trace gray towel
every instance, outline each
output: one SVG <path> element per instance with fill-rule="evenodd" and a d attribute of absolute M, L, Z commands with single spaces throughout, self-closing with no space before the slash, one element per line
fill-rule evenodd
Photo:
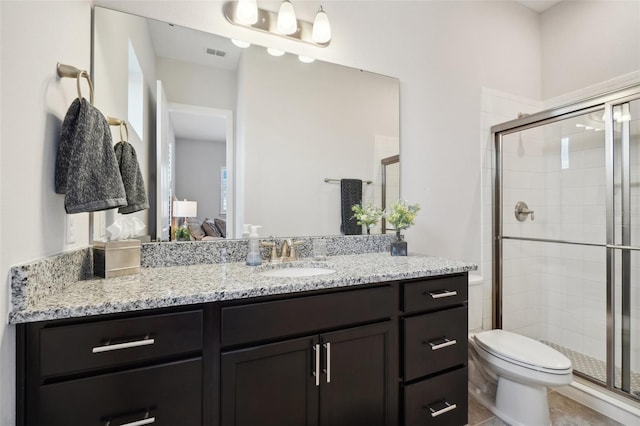
<path fill-rule="evenodd" d="M 149 208 L 142 173 L 141 173 L 135 149 L 130 143 L 121 141 L 115 145 L 114 149 L 120 172 L 126 193 L 127 205 L 119 208 L 118 212 L 122 214 L 127 214 L 142 210 Z"/>
<path fill-rule="evenodd" d="M 341 179 L 341 216 L 342 220 L 341 227 L 341 232 L 345 235 L 362 235 L 362 226 L 357 224 L 357 220 L 353 216 L 352 206 L 356 204 L 360 204 L 362 199 L 362 180 L 356 179 Z"/>
<path fill-rule="evenodd" d="M 127 204 L 125 192 L 112 144 L 111 132 L 108 124 L 102 113 L 83 98 L 82 100 L 75 99 L 69 109 L 62 124 L 61 134 L 56 163 L 55 182 L 56 192 L 65 194 L 65 209 L 68 214 L 103 210 L 123 206 Z"/>

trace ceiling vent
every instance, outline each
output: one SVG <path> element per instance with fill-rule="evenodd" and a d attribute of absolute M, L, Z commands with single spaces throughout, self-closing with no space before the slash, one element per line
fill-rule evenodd
<path fill-rule="evenodd" d="M 216 56 L 223 57 L 227 54 L 226 53 L 225 51 L 209 48 L 207 48 L 205 53 Z"/>

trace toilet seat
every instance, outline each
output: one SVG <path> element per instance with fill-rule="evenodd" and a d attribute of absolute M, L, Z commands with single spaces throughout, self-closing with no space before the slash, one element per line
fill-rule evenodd
<path fill-rule="evenodd" d="M 557 375 L 564 375 L 571 374 L 572 370 L 572 365 L 569 359 L 556 350 L 533 339 L 500 329 L 481 332 L 475 335 L 474 339 L 478 346 L 490 354 L 507 362 L 532 370 Z"/>

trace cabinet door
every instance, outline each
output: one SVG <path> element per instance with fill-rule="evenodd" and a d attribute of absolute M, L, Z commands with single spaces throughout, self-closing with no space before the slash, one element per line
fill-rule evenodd
<path fill-rule="evenodd" d="M 323 374 L 321 378 L 320 395 L 320 424 L 324 426 L 388 426 L 397 424 L 397 366 L 394 361 L 396 344 L 394 328 L 390 322 L 369 325 L 321 335 Z"/>
<path fill-rule="evenodd" d="M 316 371 L 316 354 L 314 348 L 318 342 L 318 338 L 314 336 L 222 353 L 222 401 L 221 414 L 222 426 L 280 426 L 284 425 L 307 426 L 317 425 L 318 389 L 314 375 Z"/>

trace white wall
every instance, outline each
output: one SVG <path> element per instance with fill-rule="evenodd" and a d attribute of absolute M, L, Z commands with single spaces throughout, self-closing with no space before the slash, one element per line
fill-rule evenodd
<path fill-rule="evenodd" d="M 177 138 L 175 145 L 176 149 L 175 160 L 176 171 L 175 180 L 175 194 L 180 199 L 194 200 L 198 202 L 198 218 L 208 218 L 225 217 L 220 212 L 220 170 L 226 163 L 226 147 L 225 142 L 182 139 Z"/>
<path fill-rule="evenodd" d="M 542 14 L 540 18 L 542 50 L 542 96 L 545 100 L 629 73 L 640 70 L 640 1 L 634 0 L 607 1 L 605 0 L 583 1 L 563 1 Z"/>
<path fill-rule="evenodd" d="M 68 107 L 77 95 L 75 80 L 56 78 L 56 63 L 61 62 L 89 70 L 90 64 L 90 44 L 91 10 L 89 1 L 60 2 L 42 1 L 1 1 L 0 5 L 1 15 L 1 97 L 2 121 L 0 153 L 0 204 L 1 208 L 0 231 L 2 238 L 0 242 L 0 275 L 2 279 L 0 294 L 0 318 L 6 321 L 9 301 L 8 297 L 9 267 L 13 265 L 86 245 L 88 241 L 88 213 L 73 215 L 77 234 L 77 243 L 72 245 L 65 244 L 65 223 L 64 196 L 54 193 L 54 167 L 61 123 Z M 15 423 L 15 327 L 3 325 L 0 331 L 0 425 L 11 425 Z M 84 82 L 82 88 L 84 94 L 88 94 L 88 88 Z"/>

